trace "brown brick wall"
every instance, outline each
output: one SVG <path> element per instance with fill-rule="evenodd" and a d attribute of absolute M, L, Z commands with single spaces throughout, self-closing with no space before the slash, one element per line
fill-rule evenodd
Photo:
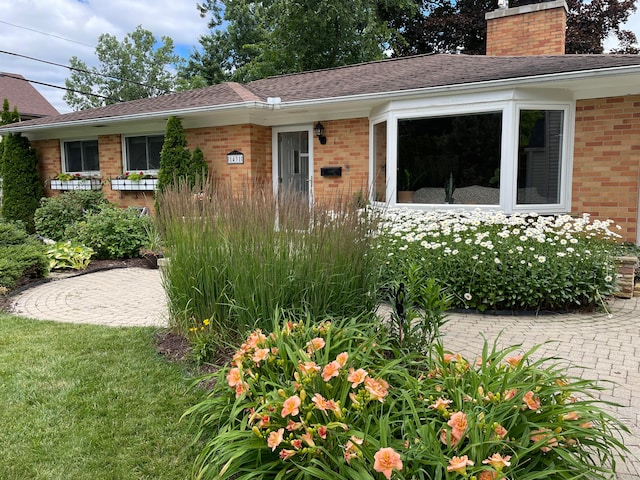
<path fill-rule="evenodd" d="M 188 148 L 192 150 L 199 146 L 203 151 L 204 156 L 210 168 L 210 174 L 217 180 L 228 184 L 234 190 L 252 185 L 254 181 L 271 182 L 271 128 L 251 124 L 194 129 L 186 130 Z M 244 164 L 227 165 L 227 154 L 234 150 L 238 150 L 244 154 Z"/>
<path fill-rule="evenodd" d="M 565 51 L 566 27 L 566 10 L 562 7 L 494 18 L 487 21 L 487 35 L 486 56 L 517 56 L 540 55 L 563 55 Z"/>
<path fill-rule="evenodd" d="M 573 174 L 572 209 L 575 214 L 589 213 L 599 219 L 612 219 L 622 227 L 621 233 L 627 241 L 635 242 L 637 229 L 640 173 L 640 96 L 615 97 L 578 101 L 576 107 L 576 119 Z"/>
<path fill-rule="evenodd" d="M 317 201 L 334 197 L 338 195 L 353 195 L 360 191 L 366 193 L 368 188 L 369 150 L 369 120 L 364 118 L 322 122 L 325 129 L 325 134 L 327 141 L 325 145 L 321 145 L 314 134 L 314 196 Z M 320 172 L 320 167 L 342 167 L 342 177 L 321 177 Z"/>
<path fill-rule="evenodd" d="M 35 149 L 38 162 L 38 168 L 39 174 L 45 188 L 45 196 L 51 196 L 53 192 L 50 188 L 50 180 L 62 171 L 61 163 L 60 142 L 59 140 L 43 140 L 45 141 L 31 142 L 32 147 Z"/>

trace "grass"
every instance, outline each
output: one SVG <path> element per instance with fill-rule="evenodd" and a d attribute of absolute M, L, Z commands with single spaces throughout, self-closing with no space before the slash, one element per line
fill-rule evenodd
<path fill-rule="evenodd" d="M 195 451 L 190 446 L 193 436 L 187 423 L 179 421 L 183 412 L 201 398 L 201 393 L 190 389 L 186 373 L 181 366 L 168 363 L 157 354 L 153 343 L 154 329 L 146 328 L 117 329 L 97 326 L 63 324 L 30 320 L 0 313 L 0 446 L 0 478 L 17 480 L 60 479 L 185 479 L 190 475 Z"/>

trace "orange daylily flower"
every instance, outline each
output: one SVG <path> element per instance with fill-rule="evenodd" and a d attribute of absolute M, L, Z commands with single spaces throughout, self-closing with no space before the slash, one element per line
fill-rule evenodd
<path fill-rule="evenodd" d="M 292 396 L 288 398 L 284 401 L 283 406 L 281 413 L 281 417 L 285 417 L 289 415 L 295 416 L 299 414 L 299 409 L 301 402 L 300 398 L 296 395 L 297 396 Z"/>
<path fill-rule="evenodd" d="M 363 383 L 368 374 L 364 369 L 360 368 L 356 370 L 351 368 L 348 375 L 347 380 L 352 383 L 352 388 L 355 388 L 362 383 Z"/>
<path fill-rule="evenodd" d="M 468 459 L 467 455 L 460 457 L 455 456 L 449 461 L 449 465 L 447 467 L 447 472 L 454 472 L 459 473 L 466 476 L 466 466 L 473 466 L 474 462 Z"/>
<path fill-rule="evenodd" d="M 272 431 L 269 435 L 267 441 L 268 448 L 269 446 L 273 452 L 277 447 L 283 440 L 284 428 L 281 428 L 277 431 Z"/>
<path fill-rule="evenodd" d="M 242 383 L 242 376 L 240 372 L 239 368 L 232 368 L 229 372 L 226 377 L 229 386 L 233 388 Z"/>
<path fill-rule="evenodd" d="M 388 393 L 388 383 L 382 379 L 376 380 L 370 377 L 366 377 L 364 381 L 365 389 L 373 400 L 377 400 L 383 403 L 385 398 Z"/>
<path fill-rule="evenodd" d="M 336 362 L 338 363 L 340 367 L 344 367 L 348 359 L 348 354 L 347 352 L 343 352 L 339 354 L 338 354 L 336 358 Z"/>
<path fill-rule="evenodd" d="M 495 453 L 490 457 L 482 461 L 483 464 L 488 464 L 492 466 L 496 470 L 499 472 L 506 466 L 511 466 L 510 460 L 511 456 L 508 455 L 503 458 L 500 453 Z"/>
<path fill-rule="evenodd" d="M 328 382 L 332 378 L 338 376 L 341 367 L 337 361 L 332 361 L 323 368 L 322 375 L 323 381 Z"/>
<path fill-rule="evenodd" d="M 530 392 L 525 393 L 523 397 L 523 401 L 524 401 L 526 405 L 530 410 L 539 411 L 540 407 L 540 402 L 539 398 L 535 396 L 533 391 L 528 391 Z"/>
<path fill-rule="evenodd" d="M 403 466 L 400 455 L 391 448 L 387 447 L 388 448 L 382 448 L 375 453 L 374 458 L 375 459 L 374 466 L 374 470 L 383 474 L 388 479 L 390 479 L 393 470 L 402 470 Z"/>

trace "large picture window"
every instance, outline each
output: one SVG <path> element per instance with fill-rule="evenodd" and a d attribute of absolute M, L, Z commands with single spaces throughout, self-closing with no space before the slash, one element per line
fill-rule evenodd
<path fill-rule="evenodd" d="M 63 143 L 64 157 L 64 171 L 70 173 L 97 172 L 100 170 L 99 161 L 98 144 L 98 140 L 83 140 L 81 141 L 68 141 Z"/>
<path fill-rule="evenodd" d="M 131 171 L 154 171 L 159 169 L 160 165 L 160 154 L 164 140 L 164 135 L 155 135 L 153 136 L 142 136 L 128 137 L 125 139 L 126 147 L 126 170 Z"/>
<path fill-rule="evenodd" d="M 500 174 L 502 127 L 502 112 L 497 112 L 413 119 L 399 119 L 398 124 L 398 136 L 397 177 L 398 203 L 454 204 L 485 204 L 496 205 L 500 203 Z"/>
<path fill-rule="evenodd" d="M 370 169 L 371 200 L 394 206 L 428 209 L 468 207 L 486 209 L 499 209 L 508 213 L 516 212 L 565 213 L 571 210 L 571 181 L 573 128 L 575 105 L 570 99 L 561 100 L 555 91 L 553 100 L 545 100 L 543 92 L 513 90 L 482 95 L 453 96 L 445 98 L 399 101 L 388 104 L 371 120 Z"/>
<path fill-rule="evenodd" d="M 517 204 L 521 205 L 540 204 L 556 204 L 560 202 L 562 162 L 564 112 L 560 110 L 521 110 L 519 117 L 518 156 L 517 184 L 518 182 Z"/>

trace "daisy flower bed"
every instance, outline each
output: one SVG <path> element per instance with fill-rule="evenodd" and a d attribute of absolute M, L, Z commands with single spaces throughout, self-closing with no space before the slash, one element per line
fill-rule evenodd
<path fill-rule="evenodd" d="M 428 278 L 435 278 L 453 298 L 454 307 L 481 310 L 568 310 L 601 304 L 603 298 L 615 290 L 616 268 L 614 248 L 621 237 L 612 230 L 612 221 L 591 220 L 589 215 L 574 217 L 567 215 L 544 216 L 533 213 L 508 215 L 502 212 L 472 211 L 421 211 L 400 209 L 386 211 L 383 216 L 377 249 L 382 263 L 383 283 L 389 291 L 399 282 L 404 282 L 408 289 L 416 289 Z"/>

